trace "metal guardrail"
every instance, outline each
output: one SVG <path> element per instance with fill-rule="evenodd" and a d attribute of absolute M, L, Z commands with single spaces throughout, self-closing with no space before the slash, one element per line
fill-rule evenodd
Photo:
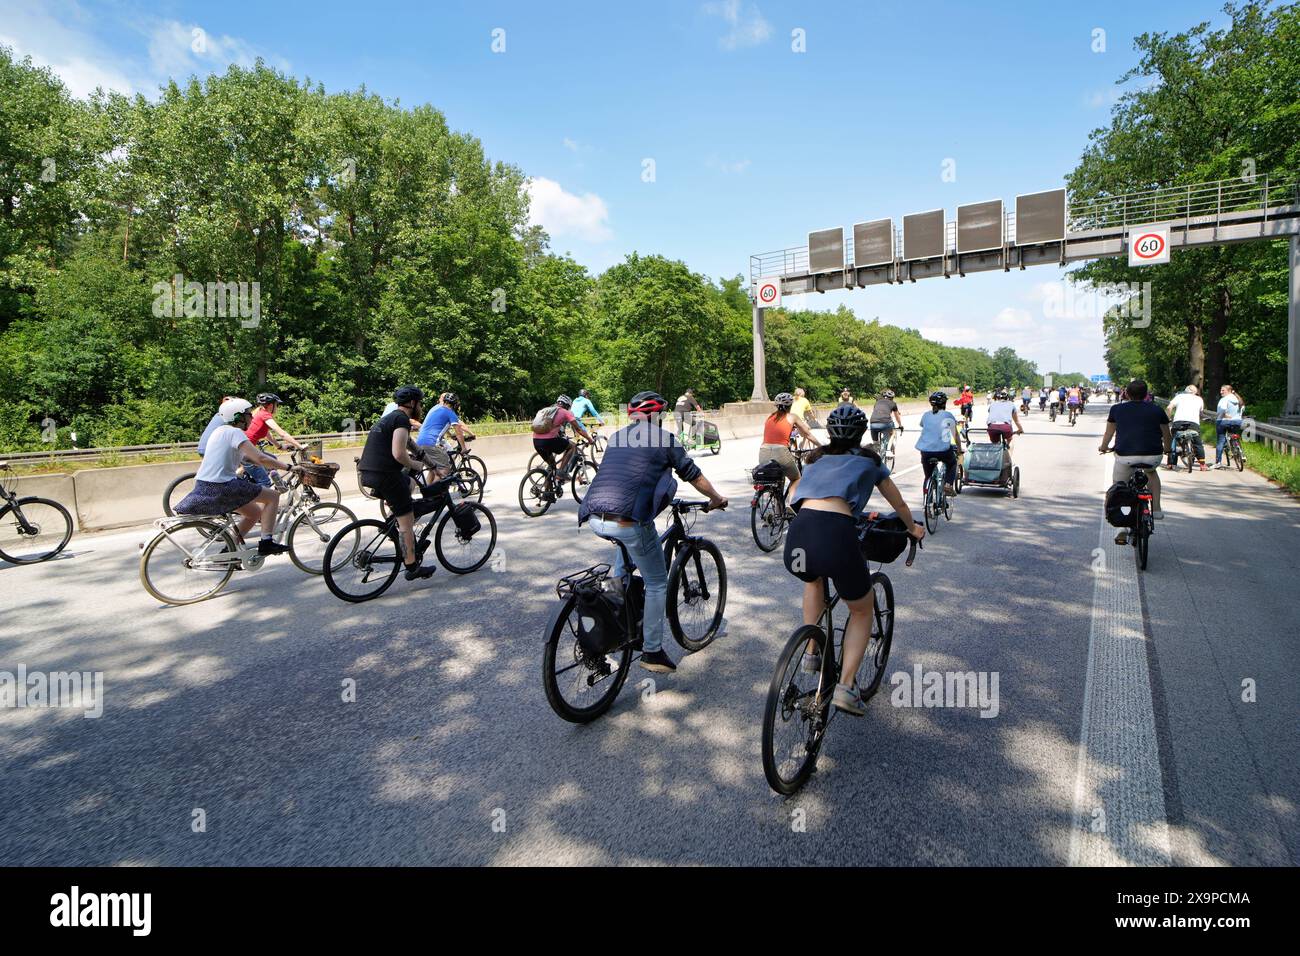
<path fill-rule="evenodd" d="M 1167 222 L 1174 226 L 1192 221 L 1216 221 L 1226 214 L 1261 209 L 1267 218 L 1268 210 L 1279 206 L 1300 205 L 1300 180 L 1259 176 L 1249 180 L 1239 178 L 1178 186 L 1162 187 L 1068 203 L 1067 209 L 1067 233 L 1100 230 L 1124 231 L 1131 226 Z M 808 273 L 808 250 L 806 245 L 757 254 L 750 257 L 751 288 L 762 278 L 774 276 L 800 276 Z M 1004 211 L 1003 244 L 1014 244 L 1016 240 L 1015 212 L 1011 210 Z M 946 221 L 945 226 L 945 251 L 949 256 L 956 253 L 956 221 Z M 895 226 L 895 260 L 902 261 L 902 224 Z M 854 264 L 852 235 L 845 237 L 845 264 Z"/>

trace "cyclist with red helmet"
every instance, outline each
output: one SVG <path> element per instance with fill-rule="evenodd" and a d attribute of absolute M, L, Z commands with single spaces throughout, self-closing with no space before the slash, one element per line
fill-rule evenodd
<path fill-rule="evenodd" d="M 645 582 L 644 631 L 641 666 L 654 672 L 673 672 L 676 666 L 662 647 L 667 589 L 667 571 L 654 520 L 672 501 L 678 487 L 672 472 L 708 497 L 712 508 L 725 508 L 728 500 L 719 494 L 673 434 L 661 428 L 661 418 L 669 404 L 657 392 L 643 391 L 634 396 L 628 404 L 630 423 L 610 436 L 599 470 L 579 508 L 579 524 L 587 523 L 598 536 L 623 543 Z M 620 548 L 612 570 L 613 580 L 625 586 L 628 573 Z"/>

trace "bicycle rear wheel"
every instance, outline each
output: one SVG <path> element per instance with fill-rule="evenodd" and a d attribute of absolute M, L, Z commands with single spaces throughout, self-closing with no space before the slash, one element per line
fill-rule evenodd
<path fill-rule="evenodd" d="M 455 479 L 450 486 L 450 490 L 453 501 L 466 501 L 481 502 L 484 491 L 484 480 L 477 471 L 468 466 L 463 466 L 454 473 Z"/>
<path fill-rule="evenodd" d="M 763 552 L 772 552 L 779 544 L 785 529 L 784 504 L 779 493 L 774 488 L 766 488 L 757 493 L 751 508 L 751 531 L 756 544 Z"/>
<path fill-rule="evenodd" d="M 1239 440 L 1234 440 L 1229 443 L 1234 463 L 1238 471 L 1244 470 L 1245 461 L 1243 452 Z"/>
<path fill-rule="evenodd" d="M 350 509 L 333 502 L 318 502 L 294 520 L 286 537 L 286 542 L 290 548 L 290 558 L 299 569 L 310 574 L 323 574 L 325 551 L 336 533 L 346 525 L 356 521 L 356 516 Z M 352 556 L 341 548 L 334 556 L 334 561 L 345 562 Z"/>
<path fill-rule="evenodd" d="M 932 534 L 936 532 L 939 525 L 939 510 L 935 488 L 936 483 L 933 476 L 926 482 L 923 508 L 925 525 L 928 532 Z"/>
<path fill-rule="evenodd" d="M 146 545 L 141 555 L 139 576 L 142 585 L 151 596 L 165 604 L 186 605 L 207 599 L 222 590 L 237 568 L 236 542 L 228 530 L 214 521 L 201 518 L 179 522 L 160 532 Z"/>
<path fill-rule="evenodd" d="M 558 716 L 572 723 L 589 723 L 605 713 L 612 705 L 626 679 L 632 655 L 630 644 L 598 657 L 585 652 L 578 640 L 578 613 L 576 598 L 570 596 L 562 602 L 550 624 L 543 656 L 543 683 L 548 702 Z"/>
<path fill-rule="evenodd" d="M 196 473 L 188 473 L 180 476 L 173 480 L 165 489 L 163 495 L 163 508 L 166 515 L 170 517 L 175 515 L 174 506 L 194 489 Z"/>
<path fill-rule="evenodd" d="M 789 796 L 801 788 L 813 772 L 831 714 L 830 703 L 836 675 L 825 673 L 827 638 L 825 632 L 813 625 L 802 625 L 791 635 L 780 656 L 770 684 L 765 706 L 762 731 L 762 760 L 765 777 L 774 791 Z M 814 654 L 824 663 L 821 671 L 809 673 L 801 668 L 811 643 Z M 818 689 L 824 682 L 824 688 L 819 698 Z"/>
<path fill-rule="evenodd" d="M 73 532 L 72 518 L 64 506 L 52 500 L 36 497 L 17 498 L 8 505 L 0 509 L 0 559 L 16 564 L 34 564 L 53 558 L 65 548 Z"/>
<path fill-rule="evenodd" d="M 467 454 L 462 457 L 460 464 L 460 468 L 462 469 L 467 467 L 478 475 L 481 484 L 485 486 L 487 478 L 487 468 L 486 464 L 482 458 L 473 454 Z"/>
<path fill-rule="evenodd" d="M 592 460 L 584 458 L 582 461 L 575 463 L 570 481 L 571 492 L 575 501 L 580 504 L 585 496 L 598 471 L 598 467 Z"/>
<path fill-rule="evenodd" d="M 894 598 L 891 580 L 882 572 L 873 572 L 870 579 L 873 596 L 873 614 L 871 634 L 865 653 L 856 673 L 856 682 L 864 701 L 870 699 L 879 689 L 891 650 L 894 619 Z"/>
<path fill-rule="evenodd" d="M 694 539 L 683 545 L 674 559 L 669 572 L 667 583 L 666 615 L 674 637 L 683 648 L 692 653 L 703 649 L 717 637 L 722 623 L 726 600 L 727 580 L 724 560 L 718 547 L 707 539 Z"/>
<path fill-rule="evenodd" d="M 544 468 L 535 468 L 526 473 L 519 486 L 518 498 L 521 509 L 526 516 L 535 517 L 544 515 L 554 501 L 549 472 Z"/>
<path fill-rule="evenodd" d="M 337 533 L 326 548 L 322 564 L 324 579 L 331 593 L 344 601 L 359 603 L 378 597 L 393 583 L 402 565 L 402 553 L 396 527 L 374 519 L 362 519 L 346 526 Z"/>
<path fill-rule="evenodd" d="M 481 527 L 469 538 L 463 537 L 450 509 L 441 518 L 435 533 L 435 551 L 438 559 L 448 570 L 458 574 L 467 574 L 478 570 L 488 561 L 492 554 L 497 540 L 497 530 L 495 520 L 490 510 L 478 502 L 463 502 L 452 507 L 472 509 Z"/>
<path fill-rule="evenodd" d="M 1148 565 L 1149 552 L 1150 518 L 1144 514 L 1139 516 L 1138 524 L 1135 530 L 1136 537 L 1135 541 L 1137 561 L 1139 569 L 1145 571 Z"/>

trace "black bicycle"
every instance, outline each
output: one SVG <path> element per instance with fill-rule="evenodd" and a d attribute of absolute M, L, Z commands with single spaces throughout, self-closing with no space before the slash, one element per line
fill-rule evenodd
<path fill-rule="evenodd" d="M 543 682 L 548 702 L 557 715 L 572 723 L 588 723 L 609 710 L 623 685 L 643 637 L 644 582 L 639 573 L 631 573 L 621 592 L 613 586 L 610 565 L 602 563 L 559 579 L 556 590 L 561 602 L 550 623 L 543 656 Z M 725 562 L 719 548 L 709 539 L 691 534 L 695 513 L 710 511 L 708 501 L 673 500 L 668 527 L 660 536 L 667 573 L 666 619 L 674 639 L 690 654 L 704 649 L 719 635 L 726 601 L 727 581 Z M 614 542 L 621 549 L 626 568 L 636 570 L 622 542 Z"/>
<path fill-rule="evenodd" d="M 1181 429 L 1174 436 L 1175 456 L 1184 463 L 1188 473 L 1193 472 L 1197 458 L 1195 452 L 1195 440 L 1199 435 L 1199 431 L 1192 429 Z"/>
<path fill-rule="evenodd" d="M 481 485 L 485 486 L 487 479 L 487 467 L 485 461 L 479 456 L 470 452 L 468 448 L 462 451 L 456 441 L 454 435 L 444 440 L 443 447 L 447 452 L 451 461 L 452 471 L 457 472 L 469 469 L 476 473 Z M 475 440 L 476 435 L 464 438 L 466 445 Z"/>
<path fill-rule="evenodd" d="M 1129 535 L 1129 541 L 1134 547 L 1139 570 L 1146 570 L 1148 566 L 1150 537 L 1154 530 L 1155 524 L 1152 506 L 1153 496 L 1149 486 L 1149 480 L 1145 470 L 1138 468 L 1127 482 L 1138 500 L 1138 506 L 1133 525 Z"/>
<path fill-rule="evenodd" d="M 1235 466 L 1238 471 L 1243 471 L 1246 462 L 1241 443 L 1241 426 L 1233 425 L 1227 427 L 1225 438 L 1225 453 L 1228 458 Z"/>
<path fill-rule="evenodd" d="M 762 763 L 769 785 L 779 794 L 788 795 L 800 789 L 812 774 L 827 731 L 837 709 L 831 703 L 836 683 L 841 681 L 844 628 L 835 626 L 833 612 L 840 599 L 825 579 L 825 608 L 819 625 L 801 625 L 791 634 L 780 657 L 767 694 L 762 731 Z M 892 582 L 882 570 L 869 575 L 874 608 L 869 641 L 854 680 L 865 702 L 878 692 L 892 645 L 895 609 Z M 907 536 L 909 551 L 905 566 L 912 566 L 919 542 L 905 530 L 888 530 L 880 526 L 895 516 L 877 516 L 860 523 L 860 535 Z"/>
<path fill-rule="evenodd" d="M 940 525 L 940 515 L 946 520 L 952 519 L 952 502 L 945 489 L 946 467 L 945 462 L 939 461 L 935 465 L 930 478 L 926 479 L 923 485 L 925 526 L 928 532 L 935 533 Z M 954 483 L 961 480 L 954 475 Z M 955 483 L 953 492 L 957 491 Z"/>
<path fill-rule="evenodd" d="M 763 552 L 771 552 L 777 548 L 792 517 L 786 501 L 788 489 L 784 472 L 776 460 L 770 460 L 749 471 L 754 492 L 751 502 L 751 533 L 756 544 Z M 808 450 L 791 450 L 801 475 L 803 462 Z"/>
<path fill-rule="evenodd" d="M 8 463 L 0 461 L 0 470 L 4 480 L 0 481 L 0 559 L 14 564 L 34 564 L 53 558 L 67 546 L 73 532 L 73 521 L 67 509 L 56 501 L 36 496 L 18 497 L 16 492 L 17 482 Z"/>
<path fill-rule="evenodd" d="M 522 477 L 518 492 L 518 499 L 522 511 L 529 517 L 543 516 L 555 502 L 564 496 L 564 483 L 567 478 L 575 502 L 581 502 L 598 471 L 598 466 L 590 456 L 587 442 L 577 442 L 567 470 L 563 471 L 549 464 L 531 469 Z"/>
<path fill-rule="evenodd" d="M 497 538 L 496 522 L 490 510 L 476 500 L 455 500 L 457 474 L 427 484 L 418 472 L 406 472 L 420 489 L 420 497 L 415 500 L 415 546 L 417 563 L 422 561 L 432 538 L 438 560 L 449 572 L 467 574 L 479 570 L 491 557 Z M 389 517 L 385 520 L 361 519 L 344 526 L 330 541 L 323 558 L 323 574 L 330 591 L 344 601 L 359 603 L 378 597 L 389 588 L 403 567 L 403 551 L 396 517 Z"/>

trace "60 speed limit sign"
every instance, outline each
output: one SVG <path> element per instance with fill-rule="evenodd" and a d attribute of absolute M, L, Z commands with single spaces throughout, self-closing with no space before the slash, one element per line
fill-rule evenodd
<path fill-rule="evenodd" d="M 1129 233 L 1129 266 L 1164 264 L 1170 262 L 1169 233 L 1168 227 L 1159 227 L 1152 226 L 1131 229 Z"/>
<path fill-rule="evenodd" d="M 780 278 L 766 278 L 759 281 L 756 288 L 756 297 L 757 305 L 761 308 L 767 308 L 780 307 L 782 296 Z"/>

